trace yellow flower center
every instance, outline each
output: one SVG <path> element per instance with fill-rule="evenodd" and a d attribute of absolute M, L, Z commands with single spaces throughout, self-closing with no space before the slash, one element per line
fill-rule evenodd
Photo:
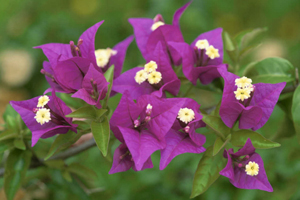
<path fill-rule="evenodd" d="M 36 112 L 36 113 L 35 117 L 34 117 L 38 123 L 40 123 L 42 126 L 44 123 L 48 123 L 51 120 L 50 109 L 42 108 L 40 109 Z"/>
<path fill-rule="evenodd" d="M 188 108 L 181 108 L 178 113 L 178 114 L 177 118 L 181 121 L 185 123 L 189 123 L 190 122 L 194 119 L 195 119 L 195 114 L 193 110 Z"/>
<path fill-rule="evenodd" d="M 234 91 L 236 99 L 239 100 L 244 101 L 244 99 L 248 99 L 250 96 L 250 92 L 251 92 L 249 88 L 238 88 L 237 91 Z"/>
<path fill-rule="evenodd" d="M 165 23 L 161 21 L 160 21 L 153 23 L 153 25 L 151 27 L 152 32 L 153 31 L 157 29 L 159 27 L 163 25 L 165 25 Z"/>
<path fill-rule="evenodd" d="M 254 176 L 258 175 L 259 171 L 259 165 L 257 163 L 253 162 L 250 161 L 245 167 L 245 171 L 247 175 Z"/>
<path fill-rule="evenodd" d="M 117 51 L 114 50 L 110 48 L 105 48 L 107 49 L 99 49 L 95 51 L 95 54 L 98 67 L 104 68 L 102 67 L 104 67 L 108 64 L 110 57 L 117 54 Z"/>
<path fill-rule="evenodd" d="M 150 104 L 148 104 L 146 108 L 147 109 L 152 109 L 152 105 Z"/>
<path fill-rule="evenodd" d="M 246 87 L 251 86 L 252 80 L 244 76 L 243 77 L 235 80 L 235 85 L 241 88 L 245 88 Z"/>
<path fill-rule="evenodd" d="M 154 71 L 152 72 L 148 75 L 148 82 L 151 84 L 156 84 L 160 82 L 162 78 L 162 76 L 160 72 Z"/>
<path fill-rule="evenodd" d="M 198 40 L 195 45 L 198 49 L 205 49 L 210 46 L 209 45 L 209 44 L 207 40 L 205 39 L 203 40 Z"/>
<path fill-rule="evenodd" d="M 141 70 L 137 72 L 135 77 L 135 81 L 139 84 L 140 84 L 147 80 L 148 76 L 148 74 L 145 70 Z"/>
<path fill-rule="evenodd" d="M 210 46 L 206 48 L 206 54 L 210 59 L 214 59 L 220 57 L 218 50 L 219 52 L 219 50 L 214 48 L 211 44 Z"/>
<path fill-rule="evenodd" d="M 244 99 L 248 99 L 250 97 L 251 91 L 252 93 L 254 89 L 252 88 L 255 87 L 251 84 L 252 82 L 252 80 L 244 76 L 241 78 L 235 79 L 235 85 L 238 87 L 236 91 L 234 92 L 235 94 L 236 99 L 239 100 L 244 101 Z"/>
<path fill-rule="evenodd" d="M 156 71 L 157 67 L 157 63 L 155 61 L 152 61 L 148 62 L 146 65 L 145 63 L 144 70 L 148 73 L 152 73 L 150 72 Z"/>
<path fill-rule="evenodd" d="M 44 107 L 46 104 L 47 106 L 47 104 L 50 100 L 50 98 L 46 95 L 39 97 L 38 102 L 37 108 L 38 107 Z"/>

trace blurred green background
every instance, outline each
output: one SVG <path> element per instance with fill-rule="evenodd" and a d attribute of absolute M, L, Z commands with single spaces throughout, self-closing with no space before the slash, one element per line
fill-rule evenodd
<path fill-rule="evenodd" d="M 0 0 L 0 115 L 4 112 L 6 104 L 11 100 L 23 100 L 42 94 L 49 86 L 39 71 L 45 58 L 42 51 L 31 47 L 51 42 L 62 43 L 67 43 L 71 40 L 76 41 L 84 30 L 101 20 L 106 20 L 100 28 L 96 37 L 96 48 L 104 48 L 113 46 L 133 33 L 133 29 L 127 20 L 131 18 L 145 17 L 152 18 L 158 13 L 162 14 L 167 24 L 171 23 L 174 11 L 189 1 L 171 0 L 132 0 L 128 1 L 120 0 L 4 0 Z M 69 199 L 111 199 L 120 200 L 143 199 L 188 199 L 192 188 L 193 174 L 202 155 L 186 154 L 176 157 L 164 171 L 159 171 L 159 152 L 153 154 L 154 168 L 139 172 L 130 171 L 111 175 L 107 175 L 112 164 L 103 158 L 96 147 L 66 161 L 70 163 L 78 161 L 98 172 L 98 181 L 85 182 L 74 179 L 72 183 L 65 182 L 59 171 L 51 170 L 32 170 L 19 193 L 19 199 L 56 199 L 60 200 Z M 217 0 L 194 0 L 183 15 L 180 22 L 182 31 L 186 42 L 190 43 L 201 33 L 220 27 L 233 36 L 242 31 L 260 27 L 267 27 L 268 31 L 263 43 L 248 56 L 247 60 L 254 61 L 273 56 L 279 56 L 287 59 L 296 67 L 300 67 L 300 0 L 250 0 L 246 1 L 234 0 L 221 1 Z M 273 193 L 237 189 L 231 185 L 228 179 L 224 177 L 220 177 L 205 194 L 195 199 L 241 199 L 246 200 L 267 198 L 271 200 L 294 199 L 300 199 L 300 149 L 294 135 L 287 137 L 278 132 L 278 125 L 285 116 L 282 110 L 276 106 L 270 120 L 260 131 L 266 137 L 282 144 L 280 148 L 269 150 L 259 151 L 264 161 L 269 180 L 274 189 Z M 134 41 L 129 47 L 123 70 L 145 63 Z M 42 152 L 48 150 L 51 144 L 51 140 L 46 140 L 35 147 Z M 282 127 L 282 132 L 290 136 L 288 128 Z M 213 142 L 214 137 L 207 134 L 209 144 Z M 113 102 L 117 102 L 119 94 Z M 4 192 L 0 192 L 1 200 Z M 113 149 L 119 144 L 115 143 Z"/>

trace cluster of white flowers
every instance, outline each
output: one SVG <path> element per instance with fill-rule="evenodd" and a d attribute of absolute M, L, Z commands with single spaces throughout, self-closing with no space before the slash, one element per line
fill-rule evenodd
<path fill-rule="evenodd" d="M 192 121 L 194 118 L 195 120 L 195 114 L 193 110 L 188 108 L 181 108 L 178 113 L 178 114 L 177 118 L 181 121 L 187 124 L 188 123 Z"/>
<path fill-rule="evenodd" d="M 245 167 L 245 171 L 247 175 L 254 176 L 258 175 L 259 169 L 259 165 L 257 163 L 253 162 L 250 161 Z"/>
<path fill-rule="evenodd" d="M 41 96 L 38 100 L 37 108 L 38 107 L 36 114 L 34 118 L 36 119 L 36 121 L 42 125 L 45 123 L 48 123 L 51 119 L 50 109 L 44 108 L 45 104 L 46 106 L 50 100 L 50 99 L 47 95 L 43 95 L 45 96 Z"/>
<path fill-rule="evenodd" d="M 145 63 L 144 69 L 141 70 L 136 73 L 135 80 L 138 84 L 140 84 L 147 80 L 151 84 L 156 84 L 160 82 L 162 78 L 162 74 L 160 72 L 156 71 L 157 67 L 157 63 L 155 61 L 151 61 L 146 64 Z"/>
<path fill-rule="evenodd" d="M 163 25 L 165 25 L 165 23 L 161 21 L 158 21 L 154 23 L 153 24 L 151 27 L 152 32 L 153 31 L 157 29 L 159 27 Z"/>
<path fill-rule="evenodd" d="M 214 59 L 220 57 L 219 52 L 219 50 L 215 48 L 211 45 L 210 46 L 208 42 L 205 38 L 204 40 L 198 40 L 195 45 L 197 48 L 202 50 L 204 49 L 206 50 L 205 54 L 211 59 Z"/>
<path fill-rule="evenodd" d="M 98 67 L 104 68 L 108 63 L 111 56 L 116 55 L 117 53 L 117 51 L 110 48 L 105 48 L 107 49 L 99 49 L 95 51 L 96 62 L 97 62 Z"/>
<path fill-rule="evenodd" d="M 245 101 L 243 100 L 246 99 L 250 98 L 250 95 L 253 90 L 252 80 L 244 76 L 243 77 L 235 80 L 235 85 L 238 87 L 236 91 L 234 91 L 235 96 L 237 100 Z"/>

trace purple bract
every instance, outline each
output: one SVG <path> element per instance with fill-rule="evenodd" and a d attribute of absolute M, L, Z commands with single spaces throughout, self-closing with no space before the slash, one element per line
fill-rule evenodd
<path fill-rule="evenodd" d="M 184 42 L 182 34 L 180 30 L 179 21 L 181 16 L 185 10 L 190 4 L 192 2 L 189 2 L 175 12 L 172 25 L 165 24 L 163 18 L 159 13 L 154 19 L 144 18 L 133 18 L 129 19 L 130 24 L 134 27 L 134 33 L 136 40 L 138 46 L 144 58 L 147 60 L 151 59 L 152 53 L 156 46 L 158 42 L 162 42 L 162 48 L 169 54 L 168 58 L 170 59 L 172 64 L 179 65 L 181 64 L 181 57 L 179 53 L 169 48 L 168 43 L 169 41 L 178 42 Z"/>
<path fill-rule="evenodd" d="M 224 150 L 224 157 L 228 159 L 227 166 L 219 173 L 222 175 L 229 178 L 230 181 L 235 187 L 243 189 L 255 189 L 264 190 L 270 192 L 274 191 L 268 180 L 264 167 L 263 161 L 259 154 L 255 153 L 255 149 L 252 144 L 251 140 L 248 138 L 243 148 L 242 148 L 235 153 L 233 153 L 233 149 Z"/>
<path fill-rule="evenodd" d="M 278 100 L 280 94 L 286 84 L 285 82 L 274 84 L 258 83 L 253 85 L 254 90 L 251 93 L 251 97 L 242 101 L 237 99 L 234 92 L 239 88 L 235 84 L 236 79 L 240 79 L 240 77 L 227 71 L 227 70 L 219 68 L 219 71 L 225 82 L 223 93 L 222 100 L 219 113 L 223 121 L 228 127 L 232 128 L 237 120 L 239 120 L 239 129 L 251 129 L 255 131 L 260 128 L 266 123 L 270 116 Z"/>
<path fill-rule="evenodd" d="M 161 43 L 159 42 L 156 47 L 151 58 L 148 62 L 152 61 L 156 62 L 157 66 L 156 71 L 161 74 L 161 80 L 157 84 L 152 84 L 147 80 L 141 83 L 138 83 L 135 78 L 135 77 L 139 71 L 143 70 L 143 68 L 139 67 L 134 68 L 124 73 L 116 79 L 115 79 L 112 90 L 123 94 L 126 90 L 130 91 L 131 98 L 136 99 L 140 96 L 146 94 L 153 94 L 159 97 L 165 97 L 165 91 L 169 92 L 174 95 L 174 96 L 178 94 L 180 87 L 180 81 L 177 76 L 173 70 L 167 55 L 163 48 Z"/>
<path fill-rule="evenodd" d="M 53 90 L 52 96 L 48 96 L 49 100 L 42 108 L 38 108 L 38 105 L 42 96 L 27 100 L 23 101 L 11 101 L 10 103 L 15 110 L 19 113 L 26 126 L 31 130 L 32 134 L 32 146 L 35 145 L 39 138 L 46 138 L 51 137 L 57 134 L 66 134 L 69 130 L 73 131 L 77 133 L 76 124 L 72 124 L 72 118 L 64 117 L 72 112 L 70 108 L 66 106 L 64 102 L 56 96 Z"/>
<path fill-rule="evenodd" d="M 182 58 L 182 69 L 185 76 L 195 85 L 196 85 L 198 78 L 202 84 L 208 84 L 212 82 L 216 78 L 220 77 L 220 72 L 219 74 L 218 68 L 222 68 L 227 69 L 227 65 L 223 63 L 223 52 L 222 29 L 218 27 L 217 29 L 204 33 L 200 35 L 193 41 L 191 45 L 181 42 L 182 43 L 174 42 L 168 42 L 169 46 L 172 51 L 178 52 Z"/>
<path fill-rule="evenodd" d="M 159 99 L 158 97 L 151 95 L 144 95 L 137 99 L 136 104 L 131 99 L 128 91 L 123 94 L 123 95 L 117 108 L 111 118 L 110 123 L 111 129 L 118 140 L 125 145 L 117 149 L 115 153 L 119 154 L 121 148 L 123 149 L 128 148 L 128 153 L 132 158 L 136 170 L 142 170 L 149 161 L 151 154 L 157 150 L 164 149 L 166 145 L 165 136 L 171 128 L 175 120 L 179 110 L 182 105 L 182 100 L 176 99 Z M 128 169 L 129 164 L 119 165 L 115 163 L 120 163 L 120 156 L 114 156 L 114 162 L 113 166 L 118 166 L 122 169 L 114 169 L 117 167 L 113 167 L 113 170 L 120 171 L 124 171 Z M 148 164 L 146 168 L 150 166 Z"/>

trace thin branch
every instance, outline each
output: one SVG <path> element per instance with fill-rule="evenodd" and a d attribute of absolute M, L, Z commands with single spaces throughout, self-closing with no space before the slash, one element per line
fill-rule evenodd
<path fill-rule="evenodd" d="M 94 139 L 92 139 L 76 147 L 71 148 L 59 154 L 53 156 L 48 159 L 49 160 L 67 159 L 68 158 L 78 154 L 92 147 L 96 146 L 96 143 Z M 31 163 L 29 168 L 32 169 L 45 165 L 43 161 L 39 160 L 38 163 L 36 159 L 32 162 Z M 0 177 L 4 176 L 5 170 L 4 168 L 0 168 Z"/>
<path fill-rule="evenodd" d="M 92 139 L 76 147 L 72 148 L 69 149 L 59 154 L 53 156 L 48 159 L 49 160 L 65 159 L 77 154 L 78 154 L 92 147 L 96 146 L 96 143 L 94 139 Z"/>

